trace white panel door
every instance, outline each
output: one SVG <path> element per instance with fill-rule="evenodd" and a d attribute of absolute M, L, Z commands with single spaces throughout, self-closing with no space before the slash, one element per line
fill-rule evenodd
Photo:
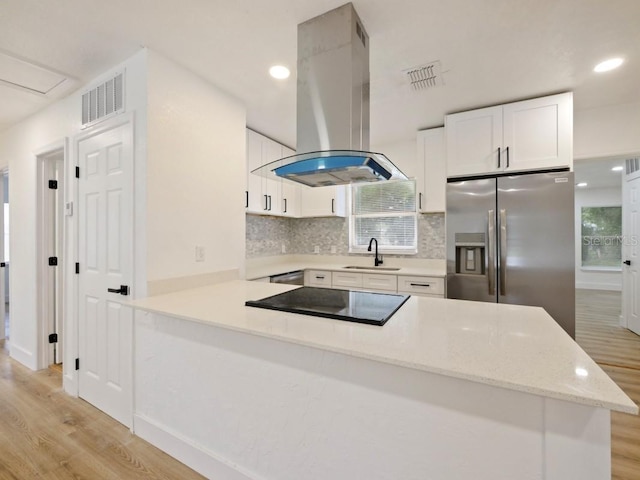
<path fill-rule="evenodd" d="M 497 106 L 449 115 L 445 119 L 447 158 L 447 177 L 472 175 L 495 172 L 503 168 L 503 159 L 499 157 L 503 139 L 502 106 Z"/>
<path fill-rule="evenodd" d="M 121 304 L 120 300 L 131 298 L 110 290 L 119 290 L 121 286 L 131 287 L 133 276 L 133 156 L 131 125 L 125 124 L 80 141 L 78 145 L 78 164 L 80 169 L 78 214 L 80 271 L 78 320 L 79 330 L 79 395 L 123 424 L 132 426 L 132 309 Z"/>
<path fill-rule="evenodd" d="M 640 237 L 640 175 L 633 179 L 623 182 L 623 236 L 624 240 L 622 253 L 623 259 L 623 311 L 627 326 L 633 332 L 640 335 L 640 279 L 638 275 L 638 268 L 640 260 L 640 248 L 638 244 Z"/>

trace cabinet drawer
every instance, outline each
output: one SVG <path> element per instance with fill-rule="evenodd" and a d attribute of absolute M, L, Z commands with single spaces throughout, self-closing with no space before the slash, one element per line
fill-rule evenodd
<path fill-rule="evenodd" d="M 332 286 L 335 288 L 363 288 L 363 274 L 359 273 L 341 272 L 332 272 Z"/>
<path fill-rule="evenodd" d="M 444 278 L 432 277 L 406 276 L 398 276 L 398 284 L 397 288 L 399 292 L 406 292 L 410 294 L 429 294 L 444 296 Z"/>
<path fill-rule="evenodd" d="M 324 287 L 331 288 L 331 272 L 327 271 L 315 270 L 311 270 L 307 272 L 308 276 L 307 284 L 311 286 Z"/>
<path fill-rule="evenodd" d="M 388 291 L 397 292 L 397 276 L 393 275 L 377 274 L 363 274 L 363 280 L 362 285 L 364 289 Z"/>

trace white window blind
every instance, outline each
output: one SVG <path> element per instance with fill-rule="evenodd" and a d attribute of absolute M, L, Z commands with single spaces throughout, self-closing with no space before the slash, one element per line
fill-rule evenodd
<path fill-rule="evenodd" d="M 366 252 L 371 238 L 375 237 L 378 241 L 379 251 L 386 253 L 417 253 L 417 222 L 415 184 L 414 180 L 358 184 L 352 185 L 352 213 L 350 217 L 350 252 Z"/>

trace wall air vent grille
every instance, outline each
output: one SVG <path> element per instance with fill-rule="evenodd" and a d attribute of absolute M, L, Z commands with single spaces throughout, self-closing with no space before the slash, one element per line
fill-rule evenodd
<path fill-rule="evenodd" d="M 625 159 L 626 167 L 626 175 L 630 175 L 640 170 L 640 158 L 636 157 L 636 158 Z"/>
<path fill-rule="evenodd" d="M 86 128 L 114 115 L 124 111 L 124 73 L 118 73 L 114 77 L 86 92 L 82 96 L 82 128 Z"/>
<path fill-rule="evenodd" d="M 439 61 L 435 61 L 427 64 L 409 69 L 404 71 L 411 87 L 415 91 L 419 91 L 434 87 L 442 86 L 443 84 L 441 66 Z"/>

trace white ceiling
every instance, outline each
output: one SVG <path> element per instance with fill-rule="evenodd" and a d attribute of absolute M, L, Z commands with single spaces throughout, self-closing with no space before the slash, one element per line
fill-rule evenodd
<path fill-rule="evenodd" d="M 582 183 L 587 183 L 587 187 L 579 187 L 587 189 L 608 188 L 617 188 L 622 189 L 622 183 L 623 171 L 612 171 L 612 167 L 625 166 L 625 157 L 611 157 L 609 158 L 597 158 L 582 160 L 576 160 L 574 163 L 574 176 L 575 184 Z"/>
<path fill-rule="evenodd" d="M 413 138 L 417 129 L 441 125 L 447 113 L 569 90 L 574 91 L 575 110 L 640 100 L 640 0 L 353 0 L 370 38 L 371 72 L 371 145 Z M 346 3 L 342 0 L 113 0 L 1 0 L 0 5 L 0 50 L 63 74 L 83 85 L 145 46 L 167 56 L 244 101 L 247 107 L 249 127 L 295 147 L 295 92 L 296 30 L 299 23 Z M 0 130 L 33 113 L 53 100 L 0 85 Z M 433 60 L 440 60 L 445 85 L 417 93 L 408 88 L 402 70 Z M 627 62 L 617 71 L 598 75 L 591 72 L 596 62 L 612 56 L 624 56 Z M 268 67 L 279 62 L 292 67 L 293 77 L 283 82 L 269 78 Z"/>

